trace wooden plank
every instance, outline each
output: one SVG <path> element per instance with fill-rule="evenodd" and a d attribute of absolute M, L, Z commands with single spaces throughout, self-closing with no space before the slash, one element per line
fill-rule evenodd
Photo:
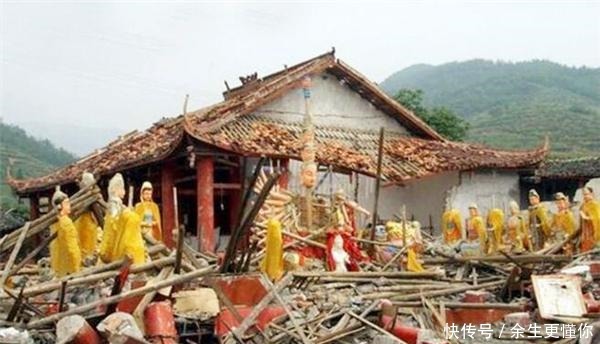
<path fill-rule="evenodd" d="M 305 344 L 309 344 L 311 343 L 306 336 L 300 327 L 298 322 L 285 302 L 281 297 L 278 292 L 274 292 L 275 299 L 277 300 L 284 309 L 288 316 L 301 340 Z M 269 286 L 269 290 L 273 290 L 274 286 L 268 278 L 263 275 L 263 281 Z"/>
<path fill-rule="evenodd" d="M 390 333 L 377 325 L 373 323 L 361 316 L 360 316 L 349 310 L 345 313 L 360 321 L 366 325 L 385 335 L 387 337 L 398 343 L 407 344 L 407 343 L 394 336 Z"/>
<path fill-rule="evenodd" d="M 144 295 L 132 314 L 139 328 L 145 333 L 145 328 L 143 319 L 143 315 L 145 310 L 147 306 L 151 303 L 158 292 L 158 290 L 153 290 Z M 157 276 L 150 280 L 148 282 L 146 285 L 151 285 L 168 278 L 172 275 L 174 268 L 169 266 L 163 268 Z"/>
<path fill-rule="evenodd" d="M 175 276 L 168 278 L 153 285 L 134 289 L 106 298 L 101 299 L 87 304 L 78 306 L 61 313 L 57 313 L 35 321 L 28 323 L 27 328 L 38 328 L 55 322 L 67 316 L 77 314 L 81 314 L 95 309 L 99 306 L 114 304 L 124 299 L 149 293 L 149 292 L 158 290 L 178 284 L 185 283 L 208 274 L 214 271 L 214 266 L 210 266 L 206 268 L 193 271 L 179 276 Z"/>
<path fill-rule="evenodd" d="M 381 127 L 380 130 L 378 146 L 377 165 L 375 185 L 375 191 L 373 208 L 371 224 L 372 224 L 370 236 L 370 240 L 374 242 L 375 236 L 375 228 L 377 224 L 378 218 L 378 206 L 380 189 L 382 174 L 383 151 L 384 139 L 385 132 L 383 127 Z M 375 247 L 372 243 L 369 247 L 369 251 L 370 255 L 374 255 Z"/>
<path fill-rule="evenodd" d="M 214 183 L 214 189 L 233 190 L 240 190 L 241 188 L 241 184 L 239 183 Z"/>
<path fill-rule="evenodd" d="M 4 269 L 0 278 L 0 287 L 3 288 L 8 277 L 12 267 L 26 237 L 30 227 L 31 222 L 27 222 L 22 229 L 15 245 L 7 262 L 4 267 Z"/>

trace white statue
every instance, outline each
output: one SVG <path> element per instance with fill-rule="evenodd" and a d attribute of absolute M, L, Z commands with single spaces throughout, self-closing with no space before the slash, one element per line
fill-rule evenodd
<path fill-rule="evenodd" d="M 343 247 L 344 241 L 341 235 L 339 234 L 335 236 L 331 250 L 331 256 L 334 262 L 335 266 L 335 272 L 348 272 L 346 264 L 350 263 L 350 258 L 349 254 L 345 251 Z"/>

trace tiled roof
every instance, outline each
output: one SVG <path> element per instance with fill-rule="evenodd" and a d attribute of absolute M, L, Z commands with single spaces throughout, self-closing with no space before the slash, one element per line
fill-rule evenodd
<path fill-rule="evenodd" d="M 416 116 L 388 96 L 375 85 L 353 69 L 334 57 L 333 53 L 327 53 L 260 79 L 254 78 L 242 86 L 227 91 L 223 102 L 171 119 L 165 119 L 143 132 L 134 132 L 124 136 L 98 151 L 46 176 L 24 180 L 17 180 L 9 177 L 7 181 L 21 195 L 72 182 L 78 179 L 85 170 L 101 176 L 163 159 L 176 149 L 185 133 L 207 143 L 245 155 L 265 155 L 295 157 L 300 156 L 297 140 L 300 129 L 299 125 L 270 122 L 251 115 L 262 106 L 298 87 L 305 76 L 326 72 L 333 75 L 381 111 L 398 120 L 414 136 L 404 137 L 390 134 L 387 139 L 383 171 L 387 179 L 399 182 L 443 171 L 489 167 L 508 168 L 530 166 L 540 162 L 545 153 L 545 149 L 523 152 L 507 152 L 471 145 L 448 142 Z M 331 128 L 317 128 L 317 137 L 320 147 L 317 157 L 322 164 L 332 165 L 369 174 L 375 174 L 375 159 L 378 133 Z"/>
<path fill-rule="evenodd" d="M 561 179 L 568 178 L 595 178 L 600 177 L 600 156 L 596 157 L 590 157 L 562 160 L 549 160 L 541 165 L 536 171 L 536 177 Z"/>
<path fill-rule="evenodd" d="M 478 145 L 430 140 L 404 136 L 392 132 L 385 135 L 383 173 L 387 180 L 400 183 L 409 180 L 445 171 L 467 170 L 479 168 L 520 168 L 534 166 L 543 160 L 547 150 L 546 146 L 530 151 L 500 151 Z M 288 123 L 265 118 L 254 115 L 246 115 L 211 132 L 191 133 L 195 138 L 223 149 L 246 155 L 281 157 L 300 159 L 301 147 L 298 142 L 303 128 L 300 123 Z M 346 128 L 316 127 L 315 132 L 317 143 L 317 161 L 321 164 L 343 168 L 371 175 L 376 174 L 376 162 L 379 133 L 374 131 L 350 130 Z"/>

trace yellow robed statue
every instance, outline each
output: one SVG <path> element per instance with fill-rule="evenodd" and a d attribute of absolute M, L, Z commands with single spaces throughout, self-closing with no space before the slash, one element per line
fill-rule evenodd
<path fill-rule="evenodd" d="M 98 232 L 99 225 L 92 211 L 86 210 L 75 220 L 75 226 L 77 230 L 81 252 L 83 258 L 89 257 L 95 253 L 97 248 Z M 88 172 L 84 172 L 80 182 L 80 188 L 84 188 L 95 183 L 94 176 Z"/>
<path fill-rule="evenodd" d="M 459 210 L 455 209 L 450 209 L 443 213 L 442 218 L 442 229 L 444 241 L 446 244 L 451 245 L 455 244 L 460 241 L 463 237 L 462 219 Z"/>
<path fill-rule="evenodd" d="M 59 190 L 54 193 L 51 201 L 53 206 L 57 210 L 58 221 L 50 227 L 52 234 L 57 233 L 57 237 L 50 243 L 50 258 L 51 266 L 57 277 L 60 277 L 80 271 L 82 258 L 78 240 L 77 231 L 72 221 L 69 216 L 71 211 L 70 201 L 67 195 Z"/>
<path fill-rule="evenodd" d="M 479 243 L 479 249 L 481 253 L 485 254 L 487 251 L 487 245 L 488 239 L 485 224 L 483 218 L 479 214 L 478 208 L 476 204 L 473 203 L 469 205 L 469 212 L 470 216 L 467 222 L 467 242 L 474 243 L 476 242 Z"/>
<path fill-rule="evenodd" d="M 576 229 L 576 224 L 575 219 L 573 214 L 569 208 L 569 203 L 567 197 L 561 192 L 555 193 L 555 201 L 558 211 L 558 213 L 553 217 L 552 224 L 552 228 L 557 232 L 559 232 L 555 234 L 562 234 L 573 235 Z"/>
<path fill-rule="evenodd" d="M 529 200 L 530 204 L 529 211 L 529 233 L 531 236 L 531 240 L 533 247 L 533 249 L 538 250 L 544 247 L 546 242 L 551 236 L 551 225 L 547 210 L 543 204 L 541 204 L 540 197 L 536 190 L 532 189 L 529 192 Z"/>
<path fill-rule="evenodd" d="M 140 202 L 136 204 L 135 211 L 141 219 L 142 231 L 145 232 L 149 232 L 155 240 L 162 241 L 161 215 L 157 204 L 153 200 L 152 194 L 153 192 L 153 187 L 151 183 L 146 180 L 142 185 L 140 193 Z"/>
<path fill-rule="evenodd" d="M 103 238 L 100 247 L 100 258 L 106 263 L 118 260 L 127 257 L 135 264 L 140 264 L 145 262 L 145 247 L 141 231 L 141 221 L 139 216 L 133 211 L 123 206 L 122 199 L 125 194 L 125 188 L 123 179 L 121 174 L 118 173 L 110 180 L 108 190 L 109 195 L 108 206 L 108 210 L 105 219 Z"/>
<path fill-rule="evenodd" d="M 261 264 L 261 271 L 265 273 L 273 281 L 279 280 L 283 274 L 284 270 L 283 247 L 283 241 L 281 229 L 281 223 L 275 219 L 270 219 L 267 223 L 266 250 L 265 256 Z"/>
<path fill-rule="evenodd" d="M 520 253 L 526 250 L 531 250 L 532 246 L 529 237 L 528 229 L 524 218 L 521 214 L 519 205 L 514 201 L 509 201 L 510 216 L 507 222 L 507 230 L 506 243 L 515 253 Z"/>
<path fill-rule="evenodd" d="M 489 253 L 493 252 L 497 252 L 500 248 L 502 244 L 504 232 L 504 213 L 501 209 L 497 208 L 493 208 L 488 212 L 487 222 L 488 228 L 491 228 L 491 234 L 492 236 L 489 242 L 490 244 L 488 250 Z"/>
<path fill-rule="evenodd" d="M 582 231 L 581 236 L 581 243 L 580 247 L 582 253 L 592 249 L 600 243 L 600 202 L 594 199 L 594 192 L 592 188 L 588 186 L 583 189 L 583 202 L 580 210 Z"/>

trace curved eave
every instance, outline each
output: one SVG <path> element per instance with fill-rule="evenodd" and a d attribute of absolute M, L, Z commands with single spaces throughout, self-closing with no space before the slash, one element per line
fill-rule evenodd
<path fill-rule="evenodd" d="M 39 177 L 20 180 L 7 176 L 7 184 L 13 188 L 18 195 L 23 196 L 53 189 L 56 185 L 67 185 L 75 182 L 81 175 L 85 171 L 91 172 L 98 178 L 122 171 L 153 163 L 164 159 L 173 153 L 176 148 L 180 145 L 184 135 L 184 130 L 181 128 L 172 130 L 178 130 L 175 136 L 165 147 L 161 147 L 163 151 L 155 156 L 150 153 L 139 159 L 124 161 L 119 160 L 113 163 L 107 168 L 97 168 L 82 166 L 87 160 L 99 159 L 103 159 L 103 155 L 118 154 L 120 148 L 127 144 L 127 140 L 113 147 L 104 149 L 99 153 L 93 154 L 57 170 L 49 175 Z M 171 125 L 177 125 L 182 119 L 176 118 Z M 151 135 L 152 133 L 145 132 L 146 135 Z"/>

